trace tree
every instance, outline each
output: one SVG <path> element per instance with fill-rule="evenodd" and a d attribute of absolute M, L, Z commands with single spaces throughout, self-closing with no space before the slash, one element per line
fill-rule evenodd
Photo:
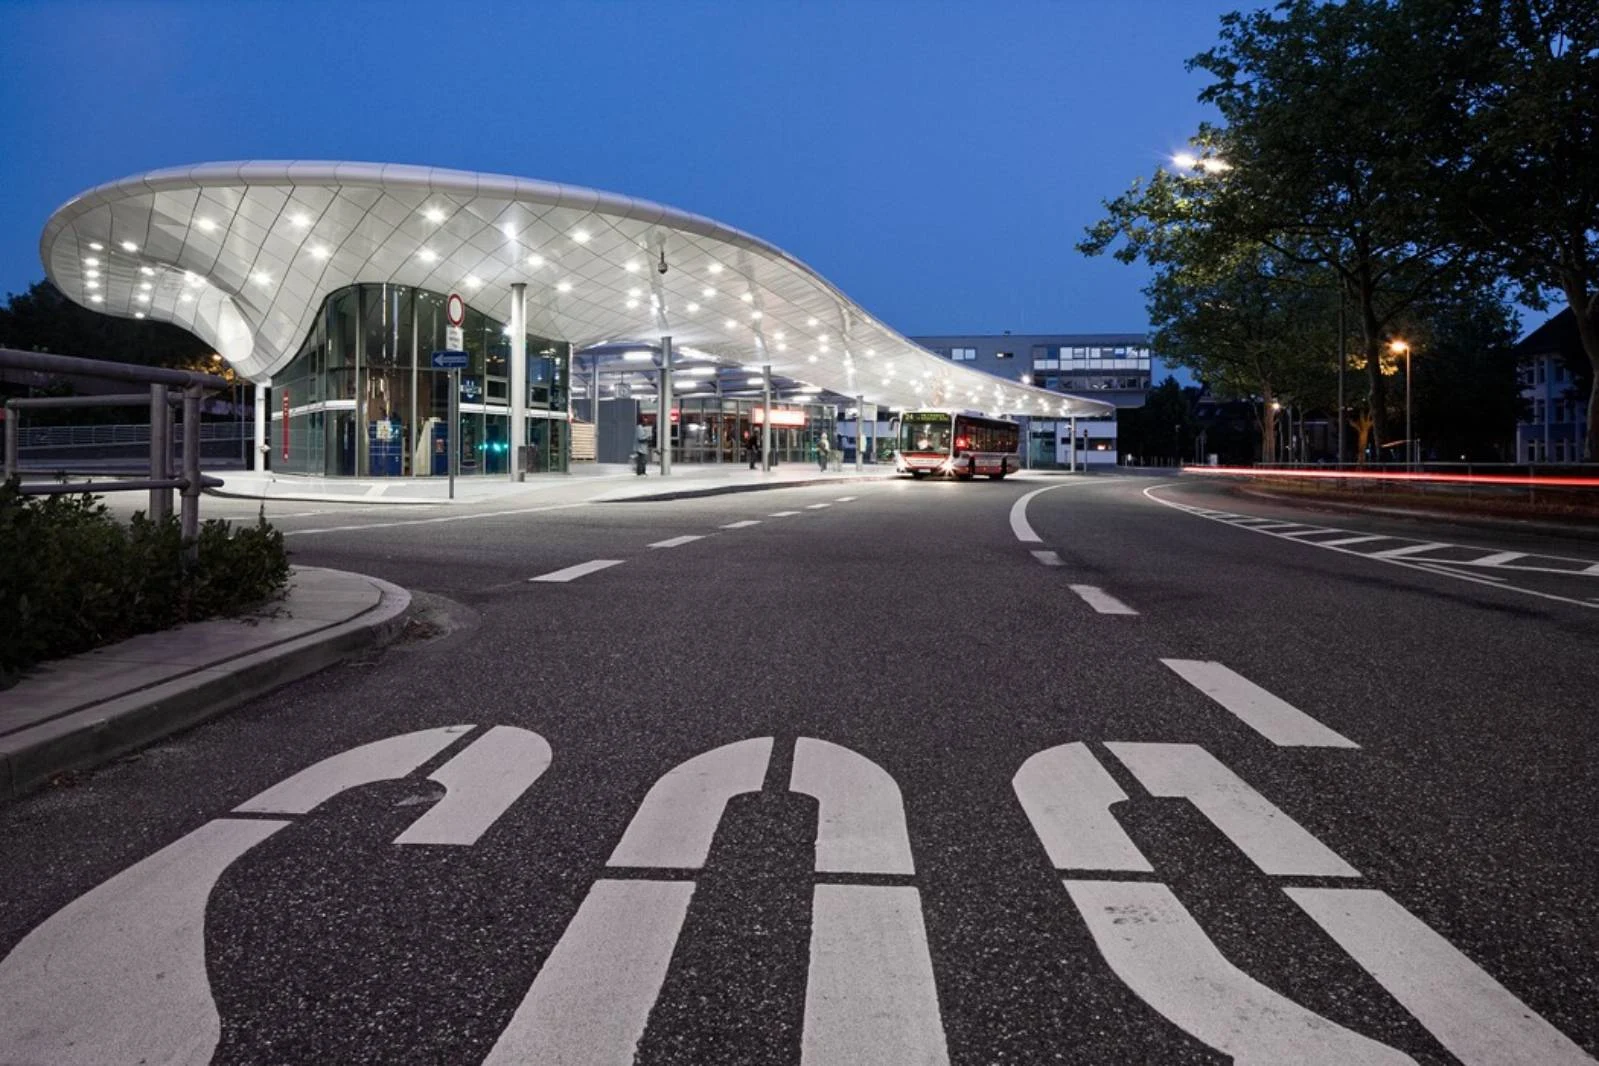
<path fill-rule="evenodd" d="M 1527 305 L 1545 310 L 1550 294 L 1562 296 L 1572 311 L 1589 364 L 1587 442 L 1589 459 L 1599 459 L 1599 6 L 1577 0 L 1476 0 L 1469 4 L 1432 0 L 1430 6 L 1451 9 L 1464 29 L 1455 85 L 1456 123 L 1469 133 L 1462 151 L 1445 158 L 1440 170 L 1452 184 L 1457 239 L 1495 255 Z"/>
<path fill-rule="evenodd" d="M 120 318 L 90 310 L 69 300 L 48 280 L 34 283 L 25 294 L 9 294 L 6 307 L 0 307 L 0 346 L 11 348 L 153 366 L 197 368 L 210 357 L 214 349 L 179 327 L 166 323 Z"/>

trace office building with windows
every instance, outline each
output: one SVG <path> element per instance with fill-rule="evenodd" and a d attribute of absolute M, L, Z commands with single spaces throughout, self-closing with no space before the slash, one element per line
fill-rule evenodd
<path fill-rule="evenodd" d="M 1584 453 L 1589 399 L 1587 390 L 1579 387 L 1570 368 L 1587 362 L 1572 311 L 1568 307 L 1518 343 L 1515 350 L 1521 394 L 1525 402 L 1525 413 L 1516 428 L 1516 461 L 1527 463 L 1578 463 L 1595 460 Z"/>

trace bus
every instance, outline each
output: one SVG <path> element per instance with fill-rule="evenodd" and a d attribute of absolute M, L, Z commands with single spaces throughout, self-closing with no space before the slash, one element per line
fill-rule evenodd
<path fill-rule="evenodd" d="M 896 470 L 920 478 L 930 474 L 968 479 L 980 474 L 998 480 L 1019 469 L 1019 426 L 1014 422 L 966 413 L 925 410 L 904 412 L 899 418 L 894 456 Z"/>

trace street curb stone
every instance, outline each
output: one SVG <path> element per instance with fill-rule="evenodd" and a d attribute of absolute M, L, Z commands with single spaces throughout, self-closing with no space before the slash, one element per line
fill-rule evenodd
<path fill-rule="evenodd" d="M 379 603 L 348 620 L 227 661 L 222 665 L 200 668 L 159 684 L 118 696 L 0 738 L 0 800 L 17 798 L 65 771 L 88 769 L 207 720 L 248 701 L 321 670 L 358 651 L 386 645 L 401 633 L 411 598 L 406 589 L 367 575 L 355 575 L 379 588 Z"/>

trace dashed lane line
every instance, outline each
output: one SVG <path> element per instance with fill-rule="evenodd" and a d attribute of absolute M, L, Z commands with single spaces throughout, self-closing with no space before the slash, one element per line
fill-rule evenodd
<path fill-rule="evenodd" d="M 1073 584 L 1068 587 L 1098 613 L 1113 615 L 1136 616 L 1138 612 L 1095 585 Z"/>
<path fill-rule="evenodd" d="M 1044 487 L 1025 494 L 1014 501 L 1009 514 L 1009 522 L 1015 536 L 1023 543 L 1042 543 L 1041 539 L 1028 522 L 1026 514 L 1027 505 L 1034 498 L 1045 492 L 1066 488 L 1079 487 L 1097 483 L 1090 481 L 1070 482 Z"/>
<path fill-rule="evenodd" d="M 1064 565 L 1063 561 L 1054 550 L 1033 550 L 1030 554 L 1042 564 L 1048 566 L 1060 566 Z"/>
<path fill-rule="evenodd" d="M 827 508 L 831 506 L 831 503 L 825 502 L 821 502 L 807 505 L 806 509 L 814 510 Z"/>
<path fill-rule="evenodd" d="M 650 544 L 647 546 L 652 549 L 673 548 L 687 544 L 704 538 L 705 535 L 683 535 Z"/>
<path fill-rule="evenodd" d="M 792 516 L 801 514 L 803 512 L 796 510 L 787 510 L 778 512 L 771 513 L 766 517 L 771 517 L 775 518 Z"/>
<path fill-rule="evenodd" d="M 855 501 L 859 497 L 851 495 L 852 496 L 843 496 L 836 498 L 836 502 L 850 502 Z"/>
<path fill-rule="evenodd" d="M 1304 746 L 1358 748 L 1358 745 L 1320 723 L 1310 716 L 1218 662 L 1175 659 L 1161 659 L 1163 664 L 1258 733 L 1278 746 Z"/>
<path fill-rule="evenodd" d="M 540 582 L 563 583 L 620 564 L 626 560 L 594 560 L 571 566 L 529 579 L 530 582 Z"/>
<path fill-rule="evenodd" d="M 745 528 L 761 524 L 759 520 L 749 519 L 726 524 L 719 527 L 723 529 L 736 529 Z"/>

